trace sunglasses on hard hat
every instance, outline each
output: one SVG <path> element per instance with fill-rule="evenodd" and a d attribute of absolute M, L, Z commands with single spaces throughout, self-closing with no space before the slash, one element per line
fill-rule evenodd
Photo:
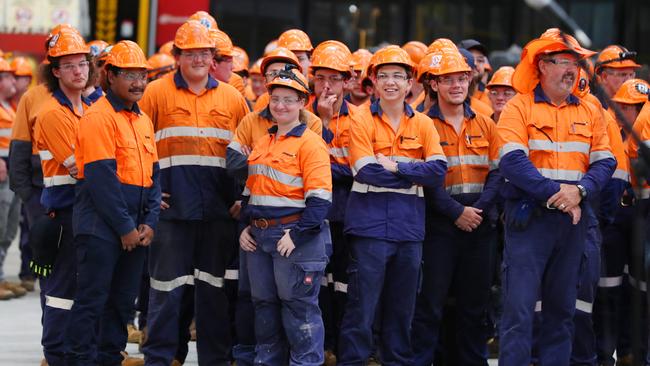
<path fill-rule="evenodd" d="M 307 90 L 309 90 L 309 87 L 304 82 L 294 75 L 294 73 L 290 70 L 296 69 L 298 68 L 294 65 L 290 64 L 286 64 L 284 69 L 277 72 L 277 76 L 275 77 L 282 79 L 290 79 L 294 81 L 295 81 L 302 86 Z"/>
<path fill-rule="evenodd" d="M 624 50 L 626 51 L 619 52 L 619 57 L 617 58 L 611 59 L 596 63 L 596 67 L 598 67 L 611 63 L 616 62 L 620 62 L 624 61 L 629 60 L 635 61 L 637 54 L 637 52 Z"/>

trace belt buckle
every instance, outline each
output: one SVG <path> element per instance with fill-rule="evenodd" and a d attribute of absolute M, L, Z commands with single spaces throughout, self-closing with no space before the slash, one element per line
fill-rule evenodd
<path fill-rule="evenodd" d="M 545 207 L 549 210 L 556 210 L 557 208 L 553 206 L 549 206 L 548 201 L 545 203 Z"/>
<path fill-rule="evenodd" d="M 263 218 L 261 219 L 257 219 L 256 222 L 256 226 L 260 229 L 264 230 L 268 228 L 269 226 L 269 222 L 267 219 Z"/>

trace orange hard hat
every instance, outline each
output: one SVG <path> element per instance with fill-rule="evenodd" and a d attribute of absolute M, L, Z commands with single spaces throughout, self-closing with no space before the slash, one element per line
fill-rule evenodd
<path fill-rule="evenodd" d="M 503 86 L 512 87 L 512 76 L 515 70 L 512 66 L 502 66 L 493 74 L 490 80 L 486 86 L 488 89 L 494 86 Z"/>
<path fill-rule="evenodd" d="M 416 73 L 415 77 L 418 82 L 422 83 L 425 75 L 432 70 L 432 66 L 440 61 L 433 61 L 441 57 L 439 52 L 427 53 L 422 59 L 421 59 L 416 68 Z"/>
<path fill-rule="evenodd" d="M 78 33 L 80 32 L 74 27 L 70 24 L 66 23 L 62 23 L 54 26 L 50 31 L 46 38 L 47 43 L 55 34 L 61 33 L 59 32 L 64 29 L 72 30 Z M 47 47 L 49 50 L 49 45 Z"/>
<path fill-rule="evenodd" d="M 265 46 L 263 56 L 265 56 L 269 54 L 271 52 L 278 47 L 277 43 L 277 39 L 273 40 L 272 40 Z"/>
<path fill-rule="evenodd" d="M 402 47 L 409 55 L 414 64 L 418 65 L 420 61 L 427 53 L 427 47 L 424 43 L 417 41 L 410 41 L 403 45 Z"/>
<path fill-rule="evenodd" d="M 14 71 L 10 64 L 6 59 L 2 58 L 0 58 L 0 72 L 13 72 Z"/>
<path fill-rule="evenodd" d="M 149 71 L 149 77 L 153 77 L 153 76 L 173 70 L 175 67 L 175 59 L 171 56 L 167 54 L 163 53 L 156 53 L 150 57 L 147 61 L 151 68 Z"/>
<path fill-rule="evenodd" d="M 132 41 L 126 40 L 122 40 L 113 46 L 110 51 L 106 60 L 106 65 L 112 65 L 121 68 L 140 68 L 151 69 L 151 66 L 147 62 L 145 55 L 139 45 Z"/>
<path fill-rule="evenodd" d="M 612 98 L 612 100 L 619 103 L 630 104 L 638 104 L 647 102 L 649 99 L 650 89 L 650 85 L 645 80 L 639 79 L 629 79 L 623 83 L 616 93 Z"/>
<path fill-rule="evenodd" d="M 98 62 L 99 61 L 103 61 L 105 62 L 109 54 L 111 49 L 112 49 L 113 45 L 107 45 L 97 57 Z"/>
<path fill-rule="evenodd" d="M 167 54 L 171 56 L 174 44 L 174 41 L 168 41 L 160 46 L 159 50 L 158 48 L 158 53 L 162 53 Z"/>
<path fill-rule="evenodd" d="M 343 43 L 337 40 L 326 40 L 318 45 L 313 51 L 313 53 L 314 53 L 322 49 L 334 47 L 346 53 L 351 55 L 351 53 L 348 47 Z"/>
<path fill-rule="evenodd" d="M 270 82 L 266 84 L 267 90 L 271 91 L 272 86 L 282 86 L 291 88 L 301 93 L 309 94 L 310 92 L 308 85 L 308 81 L 304 75 L 295 68 L 290 70 L 283 70 Z"/>
<path fill-rule="evenodd" d="M 259 59 L 255 61 L 255 63 L 250 67 L 249 72 L 250 75 L 255 74 L 262 74 L 261 70 L 261 66 L 263 59 L 264 58 L 259 58 Z"/>
<path fill-rule="evenodd" d="M 188 20 L 193 20 L 197 21 L 209 29 L 219 29 L 216 21 L 214 17 L 211 16 L 208 12 L 204 11 L 197 11 L 188 18 Z"/>
<path fill-rule="evenodd" d="M 436 76 L 460 72 L 471 72 L 471 68 L 467 63 L 464 56 L 456 49 L 456 50 L 444 48 L 437 52 L 434 52 L 431 61 L 429 73 Z"/>
<path fill-rule="evenodd" d="M 617 45 L 610 45 L 601 51 L 596 61 L 595 68 L 597 73 L 602 67 L 621 68 L 639 68 L 642 66 L 635 62 L 636 52 L 629 51 L 624 47 Z"/>
<path fill-rule="evenodd" d="M 297 29 L 291 29 L 282 33 L 279 37 L 277 41 L 277 46 L 286 48 L 292 51 L 303 51 L 308 52 L 313 50 L 313 47 L 309 37 L 306 33 L 301 30 Z"/>
<path fill-rule="evenodd" d="M 95 57 L 99 56 L 104 49 L 109 45 L 108 43 L 102 40 L 93 40 L 87 43 L 90 48 L 90 52 L 91 56 Z"/>
<path fill-rule="evenodd" d="M 209 33 L 210 37 L 216 46 L 217 52 L 220 56 L 228 56 L 233 57 L 234 55 L 232 42 L 229 36 L 224 32 L 217 29 L 209 29 Z"/>
<path fill-rule="evenodd" d="M 430 53 L 438 51 L 445 48 L 450 49 L 457 49 L 456 43 L 455 45 L 453 41 L 452 41 L 446 38 L 439 38 L 435 40 L 428 46 L 427 51 L 427 53 Z"/>
<path fill-rule="evenodd" d="M 312 57 L 310 69 L 313 74 L 318 68 L 325 68 L 330 69 L 344 73 L 349 74 L 351 73 L 352 56 L 346 46 L 343 50 L 339 45 L 333 44 L 327 45 L 323 47 L 321 43 L 314 51 Z"/>
<path fill-rule="evenodd" d="M 211 48 L 215 48 L 214 42 L 210 36 L 209 30 L 198 21 L 190 20 L 180 26 L 175 34 L 174 45 L 181 50 L 190 49 Z"/>
<path fill-rule="evenodd" d="M 580 98 L 584 98 L 590 92 L 589 79 L 588 75 L 584 69 L 580 69 L 579 72 L 578 80 L 574 88 L 573 93 Z"/>
<path fill-rule="evenodd" d="M 352 63 L 353 61 L 352 67 L 354 71 L 360 72 L 364 70 L 367 66 L 369 62 L 373 55 L 371 52 L 366 49 L 357 49 L 352 55 Z"/>
<path fill-rule="evenodd" d="M 414 72 L 414 65 L 408 53 L 397 45 L 389 45 L 379 50 L 374 54 L 368 67 L 368 75 L 372 74 L 377 67 L 380 66 L 390 64 L 396 64 L 401 65 L 411 72 Z"/>
<path fill-rule="evenodd" d="M 298 67 L 301 72 L 303 71 L 299 61 L 295 54 L 291 51 L 283 47 L 278 47 L 266 55 L 263 59 L 260 66 L 261 73 L 264 74 L 267 66 L 275 62 L 280 62 L 292 64 Z"/>
<path fill-rule="evenodd" d="M 248 70 L 249 64 L 249 58 L 245 50 L 239 47 L 235 46 L 233 48 L 233 72 L 238 72 Z"/>
<path fill-rule="evenodd" d="M 90 49 L 82 37 L 77 31 L 66 28 L 62 28 L 60 31 L 52 36 L 49 41 L 48 57 L 60 57 L 68 55 L 81 54 L 86 54 L 90 52 Z"/>
<path fill-rule="evenodd" d="M 16 76 L 33 76 L 33 70 L 32 65 L 28 59 L 24 57 L 15 57 L 11 62 L 10 66 Z"/>

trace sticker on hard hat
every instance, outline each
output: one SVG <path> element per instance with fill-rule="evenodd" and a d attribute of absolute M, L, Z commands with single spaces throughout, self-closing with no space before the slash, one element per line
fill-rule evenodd
<path fill-rule="evenodd" d="M 49 44 L 48 43 L 49 48 L 53 48 L 56 44 L 61 34 L 57 33 L 50 39 Z"/>
<path fill-rule="evenodd" d="M 442 59 L 442 55 L 434 55 L 433 57 L 432 55 L 430 66 L 433 67 L 439 67 Z"/>
<path fill-rule="evenodd" d="M 95 45 L 91 45 L 93 46 L 90 46 L 90 52 L 91 56 L 95 57 L 99 55 L 100 51 L 100 50 L 99 46 Z"/>
<path fill-rule="evenodd" d="M 206 18 L 202 18 L 199 20 L 202 25 L 209 29 L 211 29 L 211 25 L 210 21 Z"/>
<path fill-rule="evenodd" d="M 584 78 L 580 78 L 578 86 L 578 88 L 581 92 L 582 91 L 586 90 L 588 84 L 586 79 Z"/>
<path fill-rule="evenodd" d="M 635 86 L 636 90 L 640 93 L 645 95 L 649 95 L 650 91 L 647 85 L 642 83 L 636 83 Z"/>

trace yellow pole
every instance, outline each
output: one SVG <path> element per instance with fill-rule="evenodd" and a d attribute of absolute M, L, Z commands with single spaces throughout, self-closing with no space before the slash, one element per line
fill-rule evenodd
<path fill-rule="evenodd" d="M 149 22 L 150 0 L 140 0 L 139 2 L 138 23 L 137 42 L 147 57 L 148 44 Z"/>

